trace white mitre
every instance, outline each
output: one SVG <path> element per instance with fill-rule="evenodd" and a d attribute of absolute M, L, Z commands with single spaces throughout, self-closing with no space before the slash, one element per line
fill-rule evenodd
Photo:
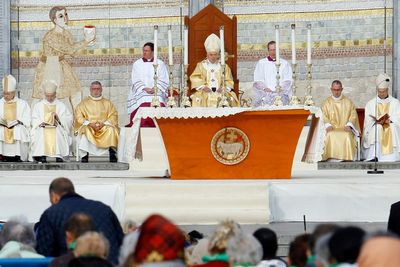
<path fill-rule="evenodd" d="M 381 89 L 385 89 L 389 88 L 390 84 L 391 81 L 390 76 L 385 73 L 383 74 L 379 74 L 376 79 L 376 87 Z"/>
<path fill-rule="evenodd" d="M 219 37 L 213 33 L 214 34 L 209 35 L 206 39 L 204 43 L 205 48 L 208 54 L 209 53 L 215 52 L 219 53 L 221 48 L 221 42 Z"/>
<path fill-rule="evenodd" d="M 51 80 L 45 80 L 45 82 L 44 80 L 42 84 L 42 88 L 44 92 L 44 93 L 51 94 L 56 92 L 58 87 L 57 83 L 55 81 Z"/>
<path fill-rule="evenodd" d="M 10 92 L 14 92 L 16 89 L 16 87 L 17 83 L 15 78 L 11 75 L 6 75 L 2 80 L 2 82 L 4 93 Z"/>

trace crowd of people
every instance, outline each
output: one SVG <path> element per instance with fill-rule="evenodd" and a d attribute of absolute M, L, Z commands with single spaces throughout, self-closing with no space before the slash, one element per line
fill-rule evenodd
<path fill-rule="evenodd" d="M 233 266 L 284 267 L 292 266 L 301 267 L 358 266 L 363 267 L 390 266 L 400 266 L 399 211 L 400 202 L 392 204 L 387 231 L 368 233 L 359 227 L 330 224 L 319 224 L 311 234 L 306 233 L 296 236 L 290 243 L 287 255 L 277 256 L 279 245 L 277 234 L 269 228 L 261 228 L 252 233 L 245 232 L 238 223 L 228 219 L 221 222 L 208 237 L 196 230 L 186 233 L 164 216 L 157 214 L 150 215 L 139 226 L 129 221 L 124 231 L 112 209 L 101 202 L 87 199 L 76 193 L 72 181 L 66 178 L 55 178 L 49 186 L 49 195 L 51 206 L 42 213 L 39 221 L 33 226 L 23 217 L 14 217 L 7 221 L 0 232 L 0 265 L 3 258 L 27 258 L 31 259 L 48 258 L 50 267 L 75 266 L 168 267 L 195 266 L 226 267 Z"/>

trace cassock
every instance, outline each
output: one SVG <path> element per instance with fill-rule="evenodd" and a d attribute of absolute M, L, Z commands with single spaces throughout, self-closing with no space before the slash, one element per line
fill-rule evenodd
<path fill-rule="evenodd" d="M 108 153 L 110 147 L 116 149 L 118 145 L 118 115 L 115 107 L 110 100 L 106 99 L 101 96 L 97 97 L 88 96 L 75 108 L 75 114 L 74 129 L 77 134 L 77 143 L 80 157 L 84 156 L 88 153 L 97 156 L 101 156 Z M 105 124 L 98 132 L 89 126 L 89 123 L 101 122 Z"/>
<path fill-rule="evenodd" d="M 321 107 L 326 128 L 333 127 L 333 130 L 326 133 L 324 152 L 322 158 L 324 160 L 332 159 L 341 160 L 354 160 L 357 150 L 357 141 L 356 136 L 358 136 L 360 131 L 358 117 L 355 106 L 351 100 L 342 95 L 337 98 L 332 96 L 326 99 L 323 103 Z M 344 131 L 346 125 L 352 128 L 352 132 Z"/>
<path fill-rule="evenodd" d="M 389 116 L 390 124 L 386 124 L 383 126 L 379 124 L 376 125 L 377 129 L 377 143 L 376 156 L 379 161 L 400 161 L 399 139 L 400 137 L 400 101 L 389 95 L 387 98 L 383 99 L 376 97 L 368 102 L 365 108 L 365 116 L 363 134 L 363 146 L 364 150 L 363 152 L 365 160 L 371 160 L 375 158 L 375 121 L 373 117 L 379 118 L 387 113 Z M 375 113 L 375 109 L 377 110 L 377 114 Z"/>
<path fill-rule="evenodd" d="M 212 63 L 206 59 L 201 62 L 197 64 L 195 69 L 190 77 L 192 91 L 195 92 L 191 95 L 192 103 L 192 107 L 217 107 L 219 100 L 222 94 L 216 91 L 222 87 L 223 79 L 225 79 L 226 96 L 230 106 L 235 107 L 240 106 L 239 101 L 234 91 L 233 92 L 234 83 L 231 70 L 229 66 L 225 64 L 225 77 L 223 77 L 222 68 L 220 62 Z M 202 90 L 205 85 L 213 91 L 211 92 L 206 92 Z"/>
<path fill-rule="evenodd" d="M 60 158 L 69 156 L 69 148 L 72 140 L 69 134 L 72 124 L 72 115 L 64 103 L 56 99 L 50 104 L 46 99 L 43 99 L 34 106 L 32 112 L 31 146 L 32 156 L 35 157 L 39 156 L 56 157 Z M 43 122 L 52 125 L 56 125 L 56 127 L 39 127 Z M 57 114 L 59 121 L 56 123 L 52 115 L 53 111 Z"/>
<path fill-rule="evenodd" d="M 266 105 L 273 105 L 276 94 L 276 74 L 277 76 L 276 62 L 269 56 L 266 58 L 264 58 L 258 61 L 255 68 L 254 75 L 253 91 L 252 104 L 255 107 Z M 284 59 L 280 59 L 280 68 L 279 68 L 281 92 L 281 98 L 284 105 L 288 105 L 291 94 L 292 74 L 292 70 L 288 62 Z M 267 92 L 263 90 L 268 87 L 273 92 Z"/>
<path fill-rule="evenodd" d="M 154 94 L 150 94 L 144 91 L 144 87 L 153 88 L 154 84 L 154 72 L 153 61 L 148 61 L 142 58 L 135 61 L 132 68 L 132 86 L 128 96 L 127 109 L 129 114 L 136 110 L 144 103 L 150 103 L 154 96 Z M 167 68 L 163 61 L 158 59 L 157 76 L 158 98 L 160 102 L 165 104 L 165 101 L 167 97 L 169 82 L 169 77 Z"/>
<path fill-rule="evenodd" d="M 7 102 L 3 97 L 0 101 L 0 118 L 7 122 L 11 122 L 17 120 L 21 122 L 10 129 L 4 126 L 0 126 L 0 154 L 4 156 L 11 157 L 19 156 L 22 161 L 28 161 L 28 153 L 30 137 L 29 136 L 29 130 L 31 123 L 31 110 L 27 102 L 15 96 L 13 100 Z"/>

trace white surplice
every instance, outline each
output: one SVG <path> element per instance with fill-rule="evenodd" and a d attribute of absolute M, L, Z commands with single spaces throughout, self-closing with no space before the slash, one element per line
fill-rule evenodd
<path fill-rule="evenodd" d="M 276 80 L 277 70 L 275 61 L 271 61 L 267 58 L 263 58 L 257 62 L 254 73 L 253 94 L 252 101 L 252 105 L 256 107 L 266 105 L 272 105 L 276 94 Z M 283 103 L 286 105 L 288 104 L 291 94 L 292 74 L 292 70 L 288 62 L 284 59 L 280 59 L 280 64 L 281 64 L 279 69 L 280 79 L 279 83 L 281 87 L 281 95 Z M 273 92 L 265 92 L 264 89 L 268 88 Z"/>
<path fill-rule="evenodd" d="M 149 61 L 146 61 L 142 58 L 137 60 L 133 63 L 132 72 L 132 86 L 128 96 L 127 106 L 128 114 L 135 110 L 143 103 L 152 101 L 154 94 L 149 94 L 143 89 L 147 87 L 151 89 L 154 85 L 154 71 L 153 62 Z M 165 104 L 168 93 L 167 89 L 169 85 L 169 76 L 167 68 L 163 61 L 157 59 L 157 76 L 158 98 L 160 102 Z"/>
<path fill-rule="evenodd" d="M 27 102 L 15 96 L 10 102 L 16 102 L 16 119 L 20 121 L 23 124 L 19 124 L 14 127 L 13 126 L 14 144 L 5 144 L 4 127 L 0 125 L 0 154 L 4 156 L 12 157 L 16 156 L 20 156 L 22 161 L 27 161 L 28 157 L 30 136 L 29 135 L 29 131 L 31 124 L 31 110 Z M 0 118 L 4 118 L 4 105 L 6 101 L 5 101 L 3 97 L 0 101 Z"/>
<path fill-rule="evenodd" d="M 56 99 L 54 102 L 50 103 L 47 100 L 43 99 L 34 106 L 32 112 L 31 149 L 31 156 L 34 157 L 38 156 L 59 157 L 64 157 L 69 156 L 70 147 L 72 140 L 70 135 L 73 117 L 71 113 L 64 103 Z M 44 121 L 44 105 L 56 105 L 56 114 L 57 114 L 61 124 L 56 127 L 56 152 L 53 156 L 45 153 L 44 136 L 44 128 L 38 126 Z"/>

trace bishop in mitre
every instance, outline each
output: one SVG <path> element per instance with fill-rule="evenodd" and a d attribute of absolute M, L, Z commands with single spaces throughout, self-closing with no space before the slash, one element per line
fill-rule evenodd
<path fill-rule="evenodd" d="M 75 110 L 75 116 L 74 127 L 77 137 L 78 154 L 81 158 L 81 162 L 87 163 L 90 155 L 101 156 L 109 152 L 109 162 L 117 162 L 116 151 L 118 144 L 118 139 L 119 135 L 118 128 L 118 114 L 116 109 L 112 102 L 102 96 L 102 86 L 100 82 L 95 81 L 91 83 L 89 96 L 82 100 Z"/>
<path fill-rule="evenodd" d="M 28 160 L 29 144 L 30 139 L 29 136 L 29 131 L 31 123 L 31 110 L 27 102 L 21 99 L 16 96 L 16 89 L 17 83 L 15 78 L 11 75 L 7 75 L 2 80 L 4 96 L 0 101 L 0 154 L 3 158 L 3 161 L 14 161 L 19 162 Z"/>
<path fill-rule="evenodd" d="M 332 95 L 325 100 L 321 106 L 326 132 L 324 152 L 322 156 L 322 160 L 339 161 L 354 161 L 357 151 L 357 140 L 360 131 L 358 117 L 355 106 L 351 100 L 342 94 L 343 89 L 342 84 L 339 80 L 332 81 L 331 90 Z"/>
<path fill-rule="evenodd" d="M 72 140 L 69 134 L 72 126 L 72 115 L 71 113 L 65 104 L 56 98 L 56 93 L 58 86 L 53 80 L 47 80 L 41 85 L 44 92 L 44 99 L 34 105 L 32 112 L 31 147 L 31 155 L 35 160 L 43 163 L 47 162 L 46 157 L 56 158 L 56 162 L 63 162 L 63 158 L 68 157 L 69 155 L 71 142 Z"/>
<path fill-rule="evenodd" d="M 378 160 L 379 161 L 400 161 L 400 151 L 399 147 L 400 143 L 400 101 L 389 95 L 389 87 L 391 80 L 387 74 L 380 74 L 376 79 L 376 85 L 377 95 L 367 103 L 365 110 L 365 114 L 363 138 L 363 152 L 365 160 L 370 161 Z M 376 139 L 375 137 L 375 133 L 377 133 Z"/>
<path fill-rule="evenodd" d="M 234 86 L 234 83 L 231 70 L 229 66 L 225 63 L 225 76 L 223 76 L 223 67 L 219 61 L 221 44 L 219 37 L 214 34 L 212 34 L 207 37 L 204 44 L 207 54 L 207 58 L 197 64 L 197 65 L 190 77 L 192 93 L 191 98 L 193 107 L 217 107 L 221 99 L 223 91 L 223 80 L 225 80 L 225 95 L 230 106 L 233 107 L 240 106 L 238 98 L 233 90 Z"/>

